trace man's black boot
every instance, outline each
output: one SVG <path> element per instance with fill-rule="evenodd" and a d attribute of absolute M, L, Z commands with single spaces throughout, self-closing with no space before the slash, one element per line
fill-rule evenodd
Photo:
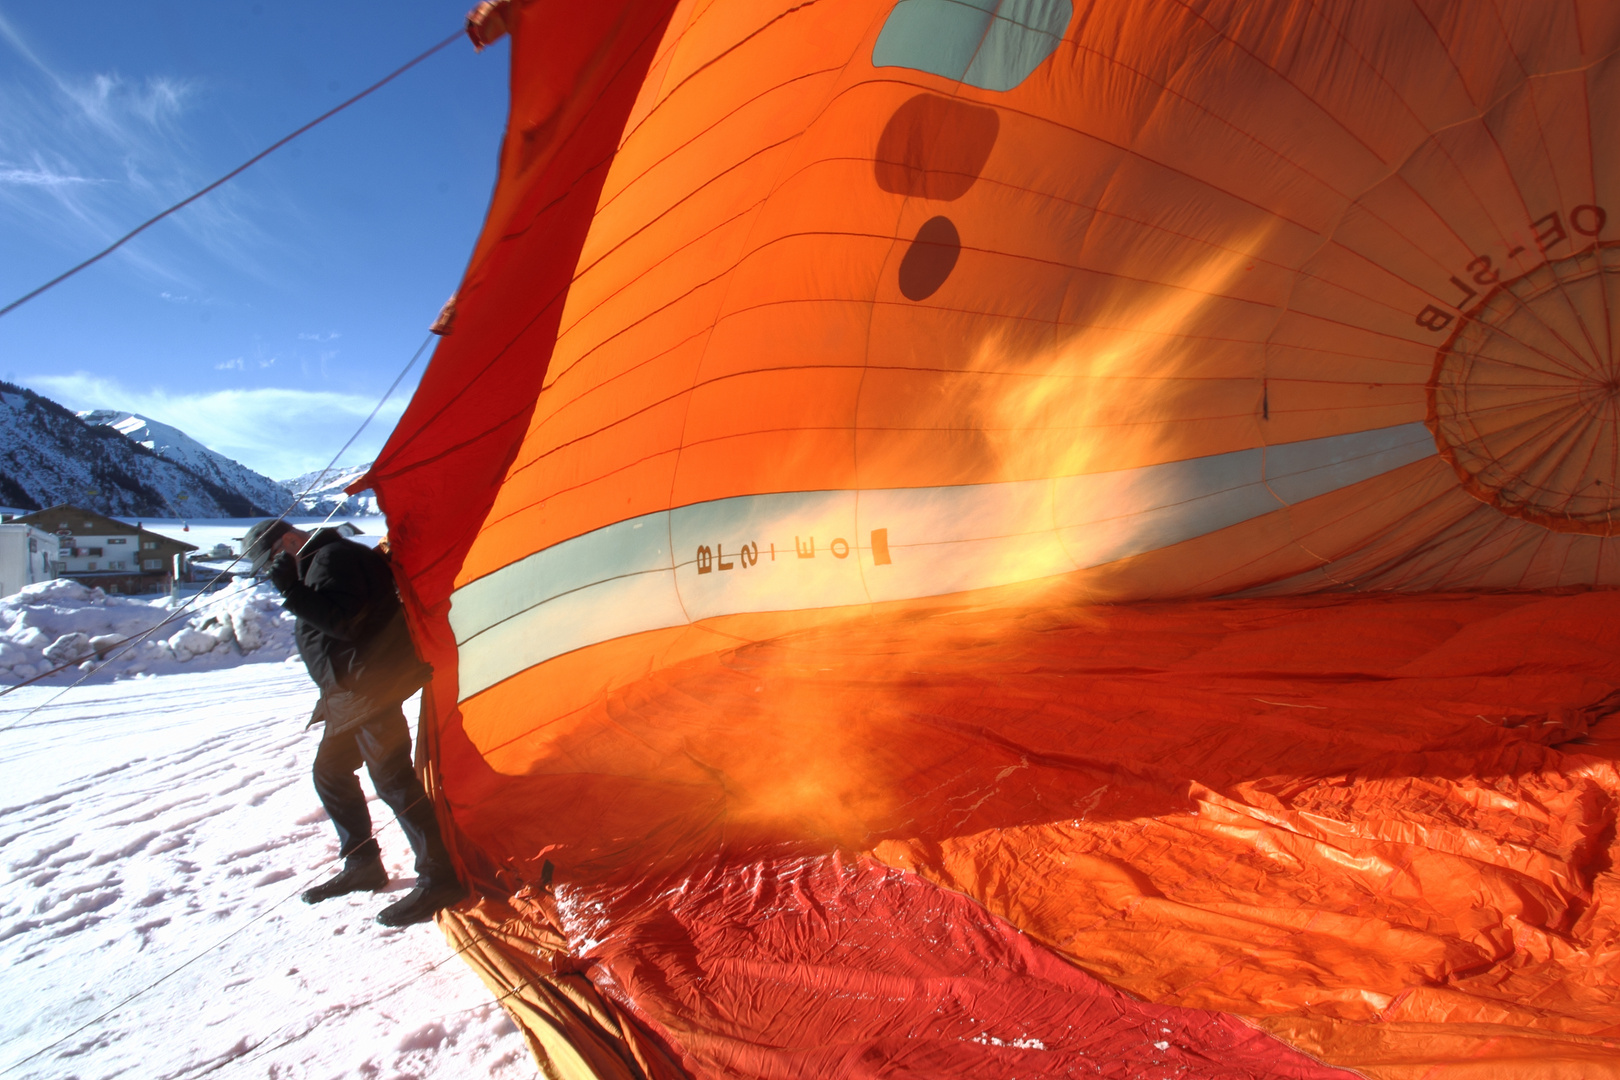
<path fill-rule="evenodd" d="M 376 892 L 384 888 L 389 880 L 379 853 L 374 851 L 351 856 L 345 862 L 343 869 L 330 879 L 303 892 L 300 896 L 305 903 L 314 904 L 336 897 L 360 891 Z"/>
<path fill-rule="evenodd" d="M 452 876 L 440 884 L 426 884 L 418 886 L 400 900 L 384 908 L 376 917 L 377 922 L 388 927 L 401 927 L 428 921 L 440 910 L 453 905 L 466 898 L 468 891 Z"/>

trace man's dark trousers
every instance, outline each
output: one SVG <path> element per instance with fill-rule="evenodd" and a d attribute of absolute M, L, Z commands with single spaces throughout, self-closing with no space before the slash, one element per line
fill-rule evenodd
<path fill-rule="evenodd" d="M 393 810 L 415 854 L 418 885 L 430 886 L 454 879 L 449 858 L 438 833 L 433 806 L 413 768 L 409 731 L 402 710 L 398 707 L 334 735 L 324 733 L 312 768 L 316 791 L 338 834 L 342 853 L 346 858 L 379 853 L 367 804 L 356 772 L 364 763 L 379 797 Z"/>

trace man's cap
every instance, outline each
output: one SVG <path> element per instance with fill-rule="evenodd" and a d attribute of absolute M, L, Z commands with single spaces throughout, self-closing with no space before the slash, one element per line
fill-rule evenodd
<path fill-rule="evenodd" d="M 252 572 L 257 574 L 263 571 L 271 559 L 275 546 L 281 538 L 294 528 L 286 522 L 278 519 L 267 519 L 252 526 L 241 539 L 243 543 L 242 551 L 243 557 L 250 560 Z"/>

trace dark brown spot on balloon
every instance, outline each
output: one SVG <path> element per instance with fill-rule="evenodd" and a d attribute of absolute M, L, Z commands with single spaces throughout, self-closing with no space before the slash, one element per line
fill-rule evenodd
<path fill-rule="evenodd" d="M 908 100 L 894 113 L 881 134 L 874 161 L 876 181 L 883 191 L 946 201 L 958 199 L 971 188 L 983 168 L 997 138 L 1000 124 L 996 110 L 931 94 L 920 94 Z"/>
<path fill-rule="evenodd" d="M 947 217 L 937 216 L 925 222 L 907 249 L 899 268 L 899 283 L 901 291 L 907 298 L 916 301 L 929 297 L 940 288 L 952 272 L 960 254 L 960 237 L 953 223 Z"/>

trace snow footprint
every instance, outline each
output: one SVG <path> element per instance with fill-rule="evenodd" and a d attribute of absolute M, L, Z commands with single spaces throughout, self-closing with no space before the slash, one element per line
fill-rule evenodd
<path fill-rule="evenodd" d="M 14 871 L 27 871 L 38 867 L 48 859 L 71 846 L 74 839 L 70 837 L 37 849 L 33 855 L 10 863 L 8 868 Z"/>
<path fill-rule="evenodd" d="M 157 831 L 148 831 L 122 847 L 110 852 L 106 852 L 95 857 L 89 865 L 94 866 L 100 866 L 111 862 L 128 858 L 146 848 L 150 843 L 162 834 Z"/>

